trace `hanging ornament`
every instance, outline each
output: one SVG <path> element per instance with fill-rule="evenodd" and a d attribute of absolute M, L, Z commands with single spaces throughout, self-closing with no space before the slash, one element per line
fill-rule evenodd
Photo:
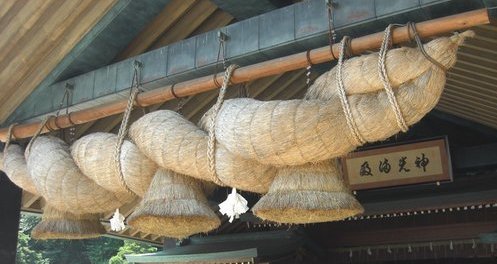
<path fill-rule="evenodd" d="M 121 213 L 120 215 L 119 209 L 116 209 L 111 219 L 110 220 L 111 230 L 117 232 L 119 232 L 125 229 L 125 226 L 124 222 L 125 218 Z"/>
<path fill-rule="evenodd" d="M 232 223 L 234 219 L 238 219 L 240 215 L 248 211 L 249 207 L 247 206 L 248 204 L 247 200 L 241 195 L 237 193 L 236 188 L 232 188 L 232 192 L 228 196 L 226 200 L 220 204 L 219 203 L 220 210 L 219 210 L 221 214 L 226 215 L 229 217 L 229 222 Z"/>

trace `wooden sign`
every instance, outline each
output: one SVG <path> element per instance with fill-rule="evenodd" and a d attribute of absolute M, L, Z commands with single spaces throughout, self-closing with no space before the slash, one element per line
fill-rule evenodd
<path fill-rule="evenodd" d="M 446 138 L 442 138 L 420 142 L 384 147 L 355 152 L 342 159 L 343 170 L 349 185 L 352 190 L 358 190 L 396 186 L 432 182 L 448 181 L 452 180 L 452 174 L 447 142 Z"/>

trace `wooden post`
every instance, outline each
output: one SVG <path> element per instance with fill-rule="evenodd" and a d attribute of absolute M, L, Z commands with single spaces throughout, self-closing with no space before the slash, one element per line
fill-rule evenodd
<path fill-rule="evenodd" d="M 450 32 L 490 23 L 492 19 L 494 9 L 480 9 L 459 14 L 417 23 L 416 28 L 421 38 L 431 37 Z M 239 68 L 233 73 L 232 82 L 236 84 L 268 76 L 282 73 L 306 67 L 308 63 L 306 52 L 295 54 Z M 48 126 L 51 130 L 69 127 L 75 124 L 81 124 L 124 112 L 128 100 L 124 99 L 102 105 L 74 112 L 69 115 L 63 115 L 56 118 L 51 118 L 42 133 L 49 131 Z M 223 74 L 216 74 L 203 77 L 176 84 L 174 88 L 175 94 L 180 97 L 185 97 L 219 88 L 217 84 L 222 83 Z M 175 98 L 171 90 L 170 85 L 139 94 L 136 102 L 141 106 L 148 106 L 164 102 Z M 351 44 L 351 53 L 359 54 L 365 51 L 379 48 L 383 38 L 383 32 L 352 39 Z M 31 137 L 40 126 L 40 121 L 16 126 L 13 130 L 14 138 L 24 138 Z M 310 59 L 313 64 L 326 62 L 332 60 L 329 47 L 318 48 L 310 51 Z M 407 27 L 399 27 L 392 30 L 393 43 L 399 43 L 408 41 L 410 37 Z M 2 128 L 0 132 L 0 140 L 5 142 L 8 128 Z M 338 44 L 334 44 L 333 49 L 336 58 L 338 54 Z"/>
<path fill-rule="evenodd" d="M 17 242 L 19 225 L 22 190 L 10 181 L 4 173 L 0 171 L 0 249 L 0 263 L 16 263 Z"/>

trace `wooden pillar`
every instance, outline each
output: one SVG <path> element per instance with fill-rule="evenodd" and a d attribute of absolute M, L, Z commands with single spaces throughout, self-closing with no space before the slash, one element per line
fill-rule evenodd
<path fill-rule="evenodd" d="M 16 263 L 16 253 L 18 234 L 20 215 L 20 210 L 22 195 L 22 190 L 12 183 L 4 173 L 0 171 L 0 263 Z"/>

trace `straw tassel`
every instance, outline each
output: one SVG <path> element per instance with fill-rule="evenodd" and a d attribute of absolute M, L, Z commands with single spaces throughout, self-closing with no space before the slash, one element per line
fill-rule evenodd
<path fill-rule="evenodd" d="M 236 188 L 232 188 L 232 192 L 228 196 L 226 200 L 220 204 L 219 203 L 220 210 L 219 210 L 221 214 L 226 215 L 229 217 L 229 222 L 232 223 L 234 219 L 239 219 L 240 215 L 248 211 L 249 209 L 247 200 L 241 195 L 237 193 L 237 192 Z"/>
<path fill-rule="evenodd" d="M 113 216 L 110 220 L 111 230 L 117 232 L 119 232 L 125 229 L 125 225 L 124 222 L 125 218 L 119 211 L 119 209 L 116 209 Z"/>

